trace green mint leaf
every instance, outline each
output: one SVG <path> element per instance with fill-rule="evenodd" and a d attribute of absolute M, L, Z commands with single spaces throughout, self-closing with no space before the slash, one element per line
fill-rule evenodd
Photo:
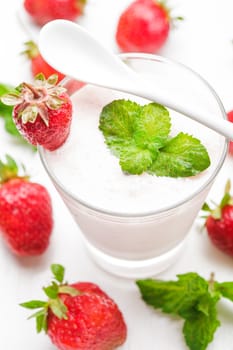
<path fill-rule="evenodd" d="M 217 309 L 216 305 L 221 296 L 221 292 L 225 293 L 228 296 L 232 297 L 233 283 L 227 282 L 219 284 L 220 283 L 215 282 L 212 275 L 208 282 L 196 273 L 187 273 L 182 275 L 177 275 L 178 279 L 177 281 L 165 281 L 150 279 L 140 280 L 136 281 L 141 293 L 142 297 L 146 303 L 157 309 L 161 309 L 163 312 L 181 316 L 184 320 L 183 332 L 186 343 L 190 350 L 206 350 L 209 343 L 213 340 L 215 331 L 221 325 L 217 317 Z"/>
<path fill-rule="evenodd" d="M 8 105 L 5 105 L 0 99 L 0 116 L 4 118 L 5 120 L 5 129 L 11 134 L 16 136 L 21 137 L 13 121 L 12 116 L 13 107 Z M 11 93 L 15 91 L 13 87 L 9 85 L 4 84 L 0 84 L 0 97 L 1 97 L 6 94 Z"/>
<path fill-rule="evenodd" d="M 176 315 L 179 315 L 184 318 L 188 317 L 192 312 L 192 308 L 196 306 L 198 298 L 202 295 L 208 291 L 208 284 L 205 279 L 204 279 L 195 273 L 186 273 L 188 274 L 178 275 L 178 281 L 165 281 L 149 279 L 145 280 L 140 280 L 136 281 L 141 293 L 143 299 L 146 303 L 150 305 L 156 309 L 161 309 L 163 312 Z"/>
<path fill-rule="evenodd" d="M 209 315 L 209 299 L 210 295 L 208 292 L 205 294 L 201 295 L 195 307 L 195 308 L 197 311 L 202 313 L 207 316 Z M 192 318 L 192 315 L 191 316 Z"/>
<path fill-rule="evenodd" d="M 102 131 L 105 138 L 105 142 L 115 156 L 120 157 L 121 149 L 126 149 L 132 145 L 134 145 L 133 135 L 134 131 L 134 120 L 137 118 L 141 111 L 141 107 L 137 103 L 127 100 L 115 100 L 109 104 L 104 107 L 100 115 L 99 128 Z"/>
<path fill-rule="evenodd" d="M 233 282 L 223 282 L 221 283 L 215 282 L 215 289 L 220 292 L 222 296 L 232 301 L 233 301 Z"/>
<path fill-rule="evenodd" d="M 155 103 L 151 103 L 141 107 L 141 112 L 138 117 L 135 121 L 135 126 L 136 124 L 134 136 L 137 145 L 144 148 L 153 149 L 157 150 L 157 149 L 162 147 L 165 144 L 171 129 L 171 123 L 169 114 L 168 110 L 164 107 Z"/>
<path fill-rule="evenodd" d="M 16 127 L 14 122 L 12 118 L 12 112 L 8 113 L 10 114 L 6 113 L 3 115 L 5 123 L 5 130 L 10 134 L 13 136 L 17 137 L 18 139 L 24 142 L 24 138 L 23 141 L 22 138 L 19 132 Z M 26 144 L 26 141 L 25 142 Z"/>
<path fill-rule="evenodd" d="M 137 174 L 137 175 L 141 174 L 145 171 L 146 171 L 148 167 L 150 167 L 154 159 L 155 154 L 146 149 L 141 149 L 135 145 L 130 145 L 132 146 L 122 148 L 120 154 L 120 164 L 123 171 L 127 173 L 133 174 Z"/>
<path fill-rule="evenodd" d="M 121 151 L 135 145 L 135 143 L 131 140 L 133 139 L 125 139 L 117 137 L 111 136 L 110 136 L 105 139 L 105 142 L 110 149 L 113 154 L 119 158 L 120 158 Z"/>
<path fill-rule="evenodd" d="M 47 305 L 47 302 L 42 301 L 38 300 L 30 300 L 32 301 L 25 302 L 20 304 L 20 306 L 25 307 L 23 308 L 34 309 L 44 307 Z"/>
<path fill-rule="evenodd" d="M 102 109 L 100 116 L 99 127 L 105 137 L 105 142 L 115 156 L 121 159 L 119 163 L 123 171 L 130 174 L 141 174 L 146 171 L 151 175 L 175 177 L 186 177 L 195 175 L 206 169 L 210 164 L 210 160 L 207 151 L 199 140 L 187 134 L 181 133 L 174 137 L 169 139 L 171 124 L 169 113 L 166 108 L 153 102 L 143 106 L 129 100 L 118 99 L 108 104 Z"/>
<path fill-rule="evenodd" d="M 165 146 L 161 149 L 158 156 L 148 171 L 150 174 L 154 174 L 158 176 L 181 177 L 186 177 L 195 175 L 204 170 L 210 165 L 210 161 L 209 156 L 204 146 L 200 142 L 199 140 L 187 134 L 179 133 L 177 136 L 169 140 Z"/>
<path fill-rule="evenodd" d="M 59 264 L 52 264 L 51 266 L 51 270 L 53 274 L 55 279 L 59 282 L 61 283 L 63 282 L 65 270 L 63 266 Z"/>
<path fill-rule="evenodd" d="M 1 96 L 3 95 L 11 92 L 15 90 L 14 89 L 11 85 L 5 84 L 0 83 L 0 96 Z"/>
<path fill-rule="evenodd" d="M 141 106 L 136 103 L 129 100 L 114 100 L 114 101 L 105 106 L 102 110 L 100 117 L 99 128 L 104 134 L 105 138 L 109 137 L 113 137 L 126 140 L 132 138 L 133 136 L 135 125 L 135 121 L 138 116 L 141 112 Z"/>
<path fill-rule="evenodd" d="M 217 313 L 216 304 L 219 298 L 212 298 L 209 293 L 207 293 L 201 297 L 199 303 L 199 307 L 197 306 L 196 310 L 193 310 L 192 314 L 185 320 L 183 328 L 183 332 L 185 339 L 186 343 L 190 350 L 206 350 L 207 346 L 213 340 L 216 329 L 220 326 L 220 322 L 217 318 Z"/>

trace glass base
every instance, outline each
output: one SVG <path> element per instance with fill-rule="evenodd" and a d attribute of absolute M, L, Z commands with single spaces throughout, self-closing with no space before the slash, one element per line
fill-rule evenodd
<path fill-rule="evenodd" d="M 115 258 L 106 254 L 92 246 L 90 243 L 85 240 L 85 244 L 90 255 L 94 262 L 104 270 L 114 275 L 126 278 L 130 278 L 135 279 L 152 277 L 160 273 L 168 268 L 175 263 L 181 254 L 185 244 L 185 240 L 168 252 L 164 254 L 151 259 L 141 260 L 127 260 Z"/>

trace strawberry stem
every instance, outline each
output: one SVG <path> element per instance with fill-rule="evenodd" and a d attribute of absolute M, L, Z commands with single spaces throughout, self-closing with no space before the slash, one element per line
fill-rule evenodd
<path fill-rule="evenodd" d="M 36 88 L 30 84 L 29 84 L 25 82 L 23 84 L 22 82 L 22 87 L 25 88 L 29 89 L 32 92 L 35 99 L 40 99 L 42 97 L 46 96 L 46 94 L 45 92 L 44 94 L 42 89 L 38 90 L 40 89 Z"/>

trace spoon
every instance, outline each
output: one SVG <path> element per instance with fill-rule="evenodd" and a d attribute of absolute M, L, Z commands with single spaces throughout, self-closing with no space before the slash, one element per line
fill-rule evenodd
<path fill-rule="evenodd" d="M 176 100 L 172 101 L 172 96 L 160 87 L 152 86 L 148 79 L 143 78 L 128 66 L 116 55 L 102 45 L 81 26 L 73 22 L 65 20 L 55 20 L 48 23 L 40 30 L 38 43 L 40 52 L 46 61 L 57 70 L 68 76 L 81 81 L 95 85 L 125 92 L 149 99 L 174 110 L 214 130 L 229 139 L 233 141 L 233 123 L 221 118 L 215 118 L 212 114 L 208 115 L 202 111 L 192 110 Z"/>

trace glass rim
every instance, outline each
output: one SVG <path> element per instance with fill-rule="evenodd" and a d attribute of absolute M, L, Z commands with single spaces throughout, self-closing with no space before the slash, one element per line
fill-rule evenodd
<path fill-rule="evenodd" d="M 53 182 L 65 193 L 75 201 L 79 203 L 82 206 L 92 211 L 100 213 L 104 215 L 121 218 L 139 218 L 150 217 L 155 215 L 164 214 L 176 209 L 191 200 L 209 186 L 214 179 L 217 175 L 221 168 L 223 164 L 227 154 L 228 145 L 228 141 L 225 137 L 224 145 L 221 156 L 214 170 L 207 180 L 195 191 L 189 196 L 169 206 L 169 205 L 157 210 L 151 210 L 143 212 L 138 212 L 132 213 L 126 212 L 124 213 L 106 209 L 96 206 L 92 205 L 88 202 L 81 199 L 69 190 L 62 183 L 53 172 L 50 168 L 48 164 L 44 155 L 45 151 L 43 147 L 38 145 L 38 149 L 40 158 L 43 165 L 47 173 Z M 217 102 L 219 107 L 222 114 L 223 119 L 226 119 L 226 113 L 223 105 L 218 95 L 211 85 L 198 73 L 191 68 L 182 63 L 157 55 L 153 54 L 141 53 L 130 53 L 122 53 L 117 55 L 123 59 L 142 59 L 152 61 L 156 61 L 155 60 L 184 69 L 199 78 L 209 90 Z M 61 83 L 62 84 L 73 79 L 69 77 L 65 77 Z"/>

